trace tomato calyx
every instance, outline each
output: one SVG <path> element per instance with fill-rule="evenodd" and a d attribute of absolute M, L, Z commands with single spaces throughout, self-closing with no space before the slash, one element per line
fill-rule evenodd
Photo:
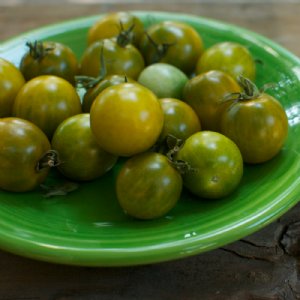
<path fill-rule="evenodd" d="M 268 89 L 274 87 L 275 83 L 269 83 L 265 84 L 260 90 L 250 79 L 244 77 L 240 75 L 238 78 L 238 82 L 242 89 L 242 92 L 232 93 L 228 94 L 223 98 L 223 102 L 231 101 L 235 102 L 253 100 L 258 98 Z"/>
<path fill-rule="evenodd" d="M 36 166 L 36 171 L 39 172 L 46 168 L 50 168 L 55 167 L 61 164 L 61 163 L 58 152 L 54 150 L 49 150 L 44 154 L 38 162 Z"/>
<path fill-rule="evenodd" d="M 123 48 L 127 46 L 127 45 L 132 43 L 133 39 L 133 30 L 135 26 L 134 22 L 128 29 L 125 29 L 122 22 L 120 20 L 120 31 L 118 35 L 116 40 L 118 45 Z"/>
<path fill-rule="evenodd" d="M 26 44 L 25 44 L 29 49 L 29 53 L 31 57 L 35 60 L 41 60 L 50 52 L 55 48 L 54 46 L 50 47 L 45 47 L 45 45 L 41 42 L 36 40 L 33 42 L 26 42 Z"/>
<path fill-rule="evenodd" d="M 183 160 L 176 159 L 177 154 L 183 146 L 184 144 L 184 140 L 180 139 L 179 139 L 173 135 L 169 134 L 168 134 L 160 146 L 159 151 L 160 153 L 165 154 L 168 159 L 169 163 L 182 175 L 183 175 L 189 172 L 193 172 L 196 170 L 195 169 L 191 167 L 189 163 Z"/>
<path fill-rule="evenodd" d="M 170 43 L 161 43 L 159 44 L 153 40 L 153 39 L 146 31 L 145 33 L 146 35 L 152 45 L 155 49 L 155 55 L 154 55 L 152 63 L 155 63 L 160 61 L 166 54 L 169 48 L 170 47 L 176 44 L 174 43 L 176 42 Z"/>

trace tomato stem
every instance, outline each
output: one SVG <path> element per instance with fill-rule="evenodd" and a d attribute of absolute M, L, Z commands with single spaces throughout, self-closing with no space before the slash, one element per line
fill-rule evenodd
<path fill-rule="evenodd" d="M 170 46 L 172 46 L 176 43 L 163 43 L 159 44 L 154 41 L 150 35 L 146 32 L 145 33 L 146 35 L 152 45 L 155 49 L 155 54 L 153 58 L 153 63 L 159 62 L 166 54 Z"/>
<path fill-rule="evenodd" d="M 134 23 L 127 29 L 125 29 L 122 22 L 120 20 L 120 32 L 117 37 L 117 43 L 120 47 L 124 48 L 125 47 L 133 42 L 133 30 L 135 25 Z"/>
<path fill-rule="evenodd" d="M 226 94 L 222 101 L 224 102 L 231 101 L 236 102 L 240 101 L 244 101 L 256 99 L 269 88 L 272 88 L 276 85 L 273 83 L 268 83 L 264 85 L 261 89 L 258 89 L 257 87 L 251 80 L 240 75 L 238 78 L 238 82 L 241 87 L 243 91 L 241 92 Z"/>
<path fill-rule="evenodd" d="M 55 167 L 61 164 L 61 163 L 58 152 L 54 150 L 50 150 L 46 152 L 38 162 L 36 166 L 37 173 L 44 169 L 47 168 Z"/>
<path fill-rule="evenodd" d="M 29 54 L 36 60 L 40 60 L 44 58 L 47 54 L 55 48 L 54 46 L 52 47 L 45 47 L 43 43 L 44 42 L 41 42 L 36 40 L 33 42 L 26 42 L 26 45 L 29 49 Z"/>

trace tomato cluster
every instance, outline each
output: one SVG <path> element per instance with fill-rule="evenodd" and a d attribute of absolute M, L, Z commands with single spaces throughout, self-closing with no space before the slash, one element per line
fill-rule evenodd
<path fill-rule="evenodd" d="M 125 158 L 116 180 L 116 193 L 120 205 L 128 215 L 142 219 L 152 219 L 165 215 L 176 205 L 184 188 L 199 198 L 216 199 L 228 196 L 237 189 L 242 179 L 244 164 L 263 163 L 275 157 L 282 147 L 288 132 L 288 124 L 285 112 L 279 101 L 255 87 L 256 63 L 250 51 L 242 44 L 226 41 L 205 49 L 201 34 L 190 25 L 177 21 L 158 22 L 145 28 L 142 21 L 136 16 L 128 12 L 118 12 L 105 15 L 89 29 L 87 37 L 88 45 L 78 61 L 71 48 L 55 41 L 35 41 L 27 44 L 28 50 L 21 59 L 19 69 L 0 57 L 0 188 L 8 191 L 23 192 L 32 190 L 45 181 L 50 168 L 55 167 L 66 177 L 75 181 L 90 181 L 102 176 L 114 167 L 119 157 Z M 79 94 L 79 89 L 84 90 L 84 95 Z"/>

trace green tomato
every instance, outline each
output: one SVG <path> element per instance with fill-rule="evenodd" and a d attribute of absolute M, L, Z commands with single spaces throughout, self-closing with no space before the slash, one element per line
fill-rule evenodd
<path fill-rule="evenodd" d="M 157 63 L 149 66 L 144 69 L 140 74 L 138 78 L 138 82 L 151 90 L 155 93 L 158 98 L 174 98 L 181 99 L 182 95 L 183 89 L 188 80 L 188 77 L 181 70 L 174 66 L 169 64 L 163 63 Z"/>
<path fill-rule="evenodd" d="M 164 98 L 159 100 L 161 105 L 164 113 L 164 123 L 162 131 L 160 135 L 159 141 L 164 141 L 167 136 L 171 135 L 179 139 L 185 140 L 186 139 L 193 134 L 201 130 L 201 126 L 200 121 L 196 113 L 191 106 L 184 102 L 180 100 L 172 98 Z"/>
<path fill-rule="evenodd" d="M 230 102 L 224 102 L 224 97 L 229 94 L 241 92 L 241 88 L 237 82 L 232 77 L 226 73 L 218 70 L 213 70 L 198 75 L 189 80 L 184 89 L 184 95 L 183 97 L 184 101 L 191 105 L 197 114 L 201 122 L 202 128 L 205 130 L 219 131 L 219 124 L 221 115 L 223 110 L 230 105 Z"/>
<path fill-rule="evenodd" d="M 152 219 L 160 217 L 168 213 L 176 204 L 180 197 L 182 188 L 182 179 L 178 171 L 173 168 L 166 156 L 158 153 L 148 152 L 133 157 L 126 161 L 117 177 L 116 186 L 117 197 L 120 204 L 124 211 L 130 216 L 141 219 Z"/>
<path fill-rule="evenodd" d="M 241 180 L 243 173 L 243 162 L 241 153 L 235 143 L 225 136 L 219 133 L 211 131 L 201 131 L 190 136 L 179 151 L 175 156 L 175 159 L 187 163 L 188 167 L 186 172 L 183 175 L 183 181 L 186 188 L 195 195 L 204 198 L 211 198 L 215 199 L 227 196 L 237 188 Z"/>
<path fill-rule="evenodd" d="M 113 167 L 117 160 L 117 156 L 108 153 L 99 147 L 93 134 L 90 127 L 90 114 L 78 114 L 63 121 L 56 130 L 53 136 L 52 143 L 52 148 L 57 151 L 62 162 L 58 167 L 62 174 L 73 180 L 85 181 L 92 180 L 103 175 L 104 174 Z"/>
<path fill-rule="evenodd" d="M 34 189 L 44 182 L 48 174 L 50 165 L 48 165 L 46 159 L 44 165 L 43 162 L 50 150 L 50 144 L 45 134 L 35 125 L 29 121 L 18 118 L 9 117 L 0 119 L 0 188 L 4 190 L 15 192 L 23 192 L 30 191 Z"/>
<path fill-rule="evenodd" d="M 255 61 L 250 52 L 246 47 L 240 44 L 232 42 L 223 42 L 214 45 L 206 50 L 201 56 L 198 60 L 196 68 L 196 73 L 198 74 L 212 70 L 220 70 L 230 74 L 233 78 L 237 79 L 241 75 L 251 80 L 255 80 L 256 72 L 256 66 Z"/>

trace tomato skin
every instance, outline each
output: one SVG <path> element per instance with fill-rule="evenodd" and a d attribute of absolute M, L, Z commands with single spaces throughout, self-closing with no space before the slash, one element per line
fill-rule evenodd
<path fill-rule="evenodd" d="M 58 76 L 65 79 L 71 83 L 71 84 L 75 84 L 75 77 L 78 72 L 78 62 L 76 56 L 71 48 L 63 44 L 57 42 L 49 41 L 39 42 L 42 48 L 50 50 L 44 50 L 44 53 L 39 55 L 39 57 L 34 57 L 34 55 L 29 51 L 25 53 L 21 60 L 20 65 L 20 69 L 24 76 L 27 81 L 35 77 L 42 75 L 53 75 Z"/>
<path fill-rule="evenodd" d="M 101 52 L 103 49 L 103 56 L 105 63 L 106 71 L 106 75 L 115 75 L 113 74 L 125 75 L 133 79 L 137 79 L 137 78 L 140 73 L 144 68 L 144 61 L 143 57 L 137 48 L 131 44 L 124 47 L 120 46 L 115 39 L 105 39 L 93 43 L 85 50 L 82 56 L 80 64 L 80 74 L 93 77 L 97 77 L 100 73 L 101 68 L 102 66 L 100 58 L 101 56 Z"/>
<path fill-rule="evenodd" d="M 227 107 L 229 103 L 224 103 L 223 100 L 226 94 L 237 93 L 241 91 L 241 88 L 237 82 L 229 75 L 221 71 L 213 70 L 198 75 L 189 80 L 184 89 L 183 96 L 183 100 L 191 106 L 196 112 L 200 120 L 202 128 L 205 130 L 219 131 L 219 121 L 223 110 Z"/>
<path fill-rule="evenodd" d="M 90 114 L 78 114 L 65 120 L 59 125 L 54 134 L 51 144 L 53 149 L 57 151 L 62 162 L 57 168 L 68 178 L 73 180 L 84 181 L 92 180 L 103 175 L 113 167 L 117 160 L 117 157 L 106 152 L 99 147 L 90 129 Z"/>
<path fill-rule="evenodd" d="M 23 192 L 30 191 L 34 189 L 45 180 L 49 170 L 49 168 L 44 168 L 39 171 L 35 170 L 39 161 L 46 152 L 50 150 L 50 144 L 45 134 L 36 126 L 30 122 L 19 118 L 8 117 L 0 119 L 0 188 L 4 190 L 15 192 Z"/>
<path fill-rule="evenodd" d="M 83 112 L 89 113 L 90 111 L 91 106 L 96 97 L 106 88 L 112 86 L 127 82 L 132 83 L 136 82 L 133 79 L 126 77 L 122 75 L 116 75 L 108 75 L 93 87 L 87 90 L 83 97 L 82 108 Z"/>
<path fill-rule="evenodd" d="M 67 81 L 59 77 L 50 75 L 43 75 L 34 78 L 27 82 L 20 90 L 15 100 L 13 108 L 13 116 L 25 119 L 31 121 L 43 130 L 50 139 L 58 125 L 65 119 L 76 114 L 81 113 L 81 105 L 79 97 L 74 87 Z"/>
<path fill-rule="evenodd" d="M 182 175 L 184 184 L 187 189 L 194 194 L 202 198 L 215 199 L 227 196 L 235 190 L 240 183 L 243 173 L 243 162 L 241 154 L 235 143 L 225 136 L 219 133 L 211 131 L 201 131 L 190 136 L 185 142 L 183 146 L 176 155 L 176 159 L 187 162 L 192 169 L 184 174 Z"/>
<path fill-rule="evenodd" d="M 1 106 L 0 113 L 0 117 L 7 117 L 11 116 L 13 104 L 16 96 L 18 92 L 25 83 L 25 80 L 22 74 L 13 64 L 8 61 L 4 59 L 0 58 L 0 108 Z"/>
<path fill-rule="evenodd" d="M 118 36 L 122 30 L 121 23 L 124 30 L 128 30 L 132 26 L 134 25 L 133 29 L 130 34 L 129 38 L 134 45 L 138 45 L 140 39 L 144 32 L 144 28 L 143 24 L 139 18 L 135 16 L 128 12 L 113 12 L 105 15 L 91 26 L 88 32 L 88 45 L 90 45 L 94 42 L 98 41 L 98 40 L 110 38 Z"/>
<path fill-rule="evenodd" d="M 159 140 L 162 141 L 169 135 L 175 136 L 178 139 L 184 140 L 193 134 L 201 130 L 201 125 L 198 117 L 194 110 L 186 103 L 180 100 L 172 98 L 164 98 L 159 100 L 161 105 L 164 113 L 164 123 L 162 131 Z"/>
<path fill-rule="evenodd" d="M 248 49 L 244 46 L 240 44 L 231 42 L 223 42 L 214 45 L 206 50 L 199 59 L 197 63 L 196 70 L 196 74 L 198 74 L 212 70 L 220 70 L 225 72 L 232 76 L 235 80 L 241 75 L 249 79 L 252 81 L 255 80 L 256 72 L 256 68 L 255 61 L 252 56 Z"/>
<path fill-rule="evenodd" d="M 245 162 L 254 164 L 264 162 L 271 159 L 279 152 L 283 145 L 288 133 L 288 120 L 285 111 L 279 102 L 270 95 L 263 93 L 258 98 L 246 101 L 241 100 L 231 105 L 228 109 L 224 111 L 221 119 L 220 128 L 222 133 L 230 138 L 237 144 L 243 156 Z"/>
<path fill-rule="evenodd" d="M 177 67 L 187 74 L 189 74 L 193 72 L 198 59 L 203 51 L 203 43 L 202 39 L 195 29 L 189 25 L 178 21 L 164 21 L 150 26 L 147 30 L 147 35 L 143 36 L 140 42 L 139 48 L 145 59 L 146 64 L 149 65 L 158 62 L 168 63 Z M 157 49 L 153 44 L 153 42 L 157 45 L 169 45 L 165 53 L 162 55 L 157 56 Z M 154 41 L 150 41 L 149 36 Z"/>
<path fill-rule="evenodd" d="M 124 211 L 130 216 L 141 219 L 152 219 L 160 217 L 169 212 L 176 204 L 180 197 L 182 186 L 182 179 L 179 173 L 171 165 L 166 156 L 158 153 L 148 152 L 133 157 L 126 161 L 117 177 L 116 186 L 117 197 L 120 204 Z"/>
<path fill-rule="evenodd" d="M 90 111 L 91 123 L 91 128 L 101 148 L 110 153 L 120 156 L 131 156 L 147 150 L 155 143 L 161 131 L 163 124 L 163 114 L 162 109 L 155 95 L 148 89 L 138 84 L 130 83 L 125 83 L 106 88 L 103 92 L 98 95 L 93 104 Z"/>
<path fill-rule="evenodd" d="M 182 99 L 182 92 L 185 85 L 188 80 L 188 76 L 179 69 L 172 65 L 163 63 L 157 63 L 149 66 L 144 69 L 140 74 L 138 78 L 138 82 L 151 90 L 155 93 L 158 98 L 175 98 Z"/>

